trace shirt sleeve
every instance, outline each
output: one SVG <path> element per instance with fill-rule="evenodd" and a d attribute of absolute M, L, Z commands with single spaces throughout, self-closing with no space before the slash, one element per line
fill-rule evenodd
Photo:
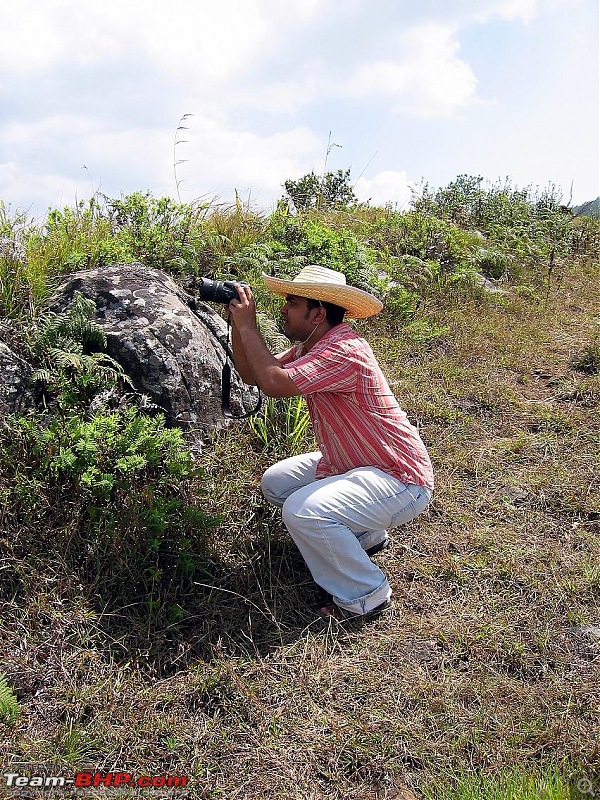
<path fill-rule="evenodd" d="M 293 346 L 287 350 L 282 352 L 275 355 L 275 358 L 279 360 L 283 367 L 296 359 L 297 346 Z"/>
<path fill-rule="evenodd" d="M 350 393 L 355 391 L 357 383 L 357 371 L 355 363 L 339 345 L 331 344 L 322 349 L 316 348 L 305 355 L 288 363 L 282 362 L 292 380 L 303 396 L 320 392 L 339 392 Z"/>

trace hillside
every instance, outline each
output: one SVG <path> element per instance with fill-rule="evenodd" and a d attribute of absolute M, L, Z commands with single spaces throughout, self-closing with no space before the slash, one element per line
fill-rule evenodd
<path fill-rule="evenodd" d="M 596 198 L 596 199 L 577 206 L 573 207 L 573 213 L 577 216 L 587 216 L 596 218 L 600 218 L 600 197 Z"/>
<path fill-rule="evenodd" d="M 47 369 L 46 394 L 51 415 L 42 409 L 1 421 L 1 596 L 0 747 L 5 773 L 74 775 L 79 771 L 157 776 L 156 788 L 137 789 L 132 796 L 198 798 L 341 800 L 496 798 L 565 800 L 600 791 L 600 751 L 597 738 L 600 649 L 600 317 L 600 230 L 594 220 L 569 218 L 555 202 L 531 203 L 525 192 L 482 192 L 464 177 L 408 213 L 334 205 L 294 214 L 282 207 L 267 220 L 242 207 L 212 211 L 176 207 L 143 195 L 55 212 L 45 230 L 29 231 L 24 221 L 3 219 L 2 338 Z M 368 338 L 408 418 L 417 424 L 434 462 L 437 492 L 428 511 L 407 527 L 393 531 L 391 547 L 376 558 L 392 583 L 396 604 L 389 614 L 365 624 L 324 622 L 315 615 L 317 590 L 275 511 L 260 496 L 260 475 L 274 461 L 312 446 L 311 433 L 300 427 L 304 410 L 285 401 L 268 402 L 260 420 L 246 421 L 216 435 L 194 463 L 186 459 L 184 442 L 143 416 L 90 417 L 89 404 L 111 376 L 79 372 L 76 358 L 52 360 L 40 334 L 42 302 L 58 275 L 100 262 L 139 259 L 175 274 L 189 290 L 196 274 L 247 279 L 255 287 L 266 331 L 279 306 L 259 283 L 262 269 L 295 270 L 303 258 L 347 270 L 348 280 L 383 294 L 384 312 L 356 326 Z M 131 472 L 108 487 L 66 454 L 101 451 L 105 474 L 123 435 L 131 436 L 142 455 L 162 449 L 164 460 Z M 186 788 L 165 783 L 168 776 L 186 777 Z M 105 785 L 77 796 L 106 797 Z M 14 787 L 3 787 L 0 796 L 17 797 Z M 64 788 L 42 796 L 67 797 Z M 483 274 L 496 291 L 481 288 Z"/>

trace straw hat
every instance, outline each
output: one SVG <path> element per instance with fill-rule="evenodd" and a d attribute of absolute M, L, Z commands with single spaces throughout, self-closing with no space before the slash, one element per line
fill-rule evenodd
<path fill-rule="evenodd" d="M 303 268 L 293 280 L 286 280 L 262 274 L 263 279 L 271 291 L 282 296 L 293 295 L 335 304 L 345 309 L 348 317 L 357 318 L 365 318 L 373 315 L 381 311 L 383 304 L 374 296 L 360 289 L 347 285 L 345 275 L 337 271 L 317 265 L 310 265 Z"/>

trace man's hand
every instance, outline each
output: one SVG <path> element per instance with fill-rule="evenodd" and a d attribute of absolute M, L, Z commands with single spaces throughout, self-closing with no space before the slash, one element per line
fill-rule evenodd
<path fill-rule="evenodd" d="M 258 386 L 267 397 L 287 397 L 299 395 L 300 391 L 290 378 L 286 370 L 268 349 L 257 327 L 255 304 L 250 286 L 242 286 L 235 283 L 239 298 L 231 301 L 228 306 L 233 324 L 232 339 L 236 366 L 245 381 Z"/>
<path fill-rule="evenodd" d="M 238 299 L 231 300 L 228 306 L 232 322 L 239 331 L 250 329 L 257 329 L 256 316 L 256 308 L 251 289 L 249 286 L 242 286 L 236 282 L 235 287 L 238 293 Z"/>

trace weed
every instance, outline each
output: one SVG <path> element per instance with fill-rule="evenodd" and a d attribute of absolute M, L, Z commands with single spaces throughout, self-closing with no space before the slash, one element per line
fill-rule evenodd
<path fill-rule="evenodd" d="M 21 709 L 14 693 L 9 685 L 5 675 L 0 673 L 0 721 L 10 726 L 15 722 L 21 713 Z"/>
<path fill-rule="evenodd" d="M 288 398 L 266 398 L 261 411 L 251 419 L 251 427 L 259 443 L 264 449 L 276 454 L 284 453 L 290 456 L 315 449 L 314 441 L 309 434 L 309 415 L 307 406 L 302 396 Z"/>

